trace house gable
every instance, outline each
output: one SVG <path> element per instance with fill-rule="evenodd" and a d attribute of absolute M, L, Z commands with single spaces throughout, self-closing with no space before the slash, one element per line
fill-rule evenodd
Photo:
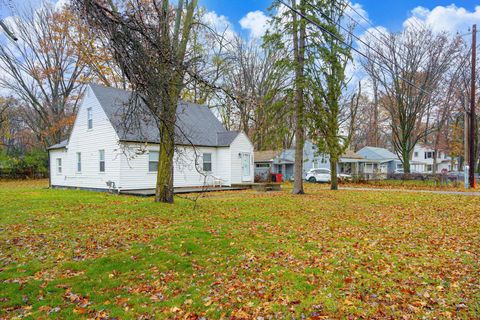
<path fill-rule="evenodd" d="M 95 188 L 102 189 L 108 188 L 107 181 L 113 181 L 118 187 L 120 174 L 120 161 L 119 154 L 121 153 L 118 137 L 109 119 L 92 90 L 89 86 L 79 107 L 69 139 L 65 147 L 65 152 L 61 154 L 62 170 L 62 175 L 52 174 L 52 185 Z M 105 169 L 102 173 L 100 169 L 100 157 L 105 157 L 103 158 Z M 60 153 L 55 153 L 55 159 L 51 159 L 52 163 L 57 161 Z M 91 118 L 91 128 L 89 128 L 89 115 Z"/>

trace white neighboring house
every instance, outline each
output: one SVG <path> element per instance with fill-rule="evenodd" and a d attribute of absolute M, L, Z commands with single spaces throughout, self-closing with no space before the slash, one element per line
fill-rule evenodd
<path fill-rule="evenodd" d="M 412 172 L 429 173 L 433 172 L 434 159 L 435 151 L 430 147 L 419 144 L 415 146 L 414 151 L 412 157 Z M 443 152 L 439 152 L 436 160 L 437 166 L 437 173 L 441 173 L 445 169 L 449 171 L 458 171 L 458 165 L 454 164 L 451 157 L 447 153 Z"/>
<path fill-rule="evenodd" d="M 159 132 L 152 120 L 143 115 L 139 125 L 129 127 L 125 125 L 127 105 L 131 98 L 132 92 L 90 84 L 87 89 L 83 101 L 80 106 L 69 139 L 49 148 L 50 166 L 50 183 L 52 187 L 81 188 L 95 190 L 103 190 L 114 189 L 114 191 L 151 189 L 155 188 L 159 150 Z M 199 187 L 212 184 L 228 186 L 233 184 L 252 183 L 254 179 L 253 156 L 253 145 L 245 134 L 241 132 L 227 131 L 208 107 L 188 103 L 180 102 L 178 106 L 177 115 L 176 153 L 174 159 L 174 187 Z"/>

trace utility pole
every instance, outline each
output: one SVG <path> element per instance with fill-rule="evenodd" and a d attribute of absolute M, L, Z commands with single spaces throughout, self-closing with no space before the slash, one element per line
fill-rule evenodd
<path fill-rule="evenodd" d="M 477 26 L 478 25 L 474 24 L 472 30 L 472 68 L 471 85 L 470 118 L 470 126 L 469 149 L 470 152 L 469 157 L 469 176 L 470 188 L 476 188 L 475 174 L 476 164 L 475 147 L 476 125 L 476 109 L 475 111 L 476 103 L 476 50 Z"/>

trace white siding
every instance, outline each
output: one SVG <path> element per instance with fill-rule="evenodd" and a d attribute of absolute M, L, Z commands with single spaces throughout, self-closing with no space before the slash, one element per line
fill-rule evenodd
<path fill-rule="evenodd" d="M 61 185 L 64 181 L 65 167 L 66 149 L 54 149 L 56 150 L 52 150 L 49 152 L 50 160 L 50 166 L 51 184 L 54 185 Z M 57 159 L 61 159 L 62 163 L 62 173 L 58 172 L 57 163 Z"/>
<path fill-rule="evenodd" d="M 434 161 L 433 157 L 431 158 L 425 159 L 425 153 L 430 152 L 434 152 L 434 150 L 430 148 L 419 145 L 416 145 L 412 157 L 412 161 L 417 162 L 423 165 L 412 165 L 412 170 L 420 171 L 424 173 L 431 173 L 432 171 L 427 169 L 427 166 L 433 166 Z M 452 166 L 452 158 L 447 155 L 443 152 L 439 152 L 437 159 L 437 173 L 439 173 L 444 169 L 451 171 L 457 170 L 457 166 Z"/>
<path fill-rule="evenodd" d="M 116 133 L 103 109 L 91 89 L 88 88 L 80 107 L 72 130 L 67 149 L 50 150 L 50 169 L 52 186 L 100 189 L 108 189 L 107 181 L 114 182 L 116 189 L 129 190 L 155 188 L 157 172 L 149 172 L 149 150 L 158 151 L 158 145 L 148 145 L 129 143 L 120 143 Z M 174 187 L 192 187 L 221 182 L 224 186 L 234 183 L 253 182 L 254 178 L 253 155 L 253 146 L 246 135 L 241 132 L 230 147 L 198 147 L 196 153 L 194 147 L 179 147 L 174 159 L 175 163 L 174 172 Z M 238 153 L 249 153 L 251 157 L 250 177 L 246 180 L 242 176 L 242 160 Z M 204 173 L 200 172 L 203 168 L 202 153 L 212 153 L 212 172 L 207 174 L 207 181 Z M 100 172 L 100 150 L 105 150 L 105 172 Z M 93 119 L 93 128 L 88 130 L 88 122 L 87 111 L 91 107 Z M 77 153 L 81 153 L 81 172 L 77 172 Z M 62 173 L 57 172 L 57 158 L 62 158 Z M 197 161 L 199 168 L 195 165 L 196 154 L 200 156 Z"/>
<path fill-rule="evenodd" d="M 174 157 L 175 166 L 174 169 L 174 187 L 199 187 L 213 183 L 214 177 L 222 180 L 225 185 L 230 185 L 229 169 L 229 163 L 226 155 L 228 148 L 198 147 L 195 152 L 194 147 L 178 147 Z M 124 153 L 121 157 L 121 190 L 150 189 L 155 187 L 157 172 L 149 172 L 148 164 L 149 160 L 149 151 L 158 151 L 159 147 L 155 145 L 151 145 L 147 146 L 138 144 L 128 143 L 124 149 Z M 204 153 L 212 153 L 212 173 L 202 173 L 203 164 L 201 155 Z M 197 161 L 198 167 L 195 165 Z M 207 175 L 207 180 L 204 176 Z"/>
<path fill-rule="evenodd" d="M 91 90 L 92 89 L 88 89 L 81 104 L 72 130 L 67 148 L 62 151 L 53 150 L 50 152 L 51 164 L 53 170 L 51 171 L 52 185 L 57 186 L 76 187 L 98 189 L 108 189 L 106 181 L 114 181 L 117 187 L 120 185 L 120 159 L 119 154 L 121 154 L 119 147 L 117 135 L 101 106 Z M 106 169 L 104 173 L 100 173 L 99 162 L 99 150 L 105 150 L 105 165 Z M 89 130 L 87 124 L 87 109 L 92 107 L 93 123 L 93 128 Z M 62 175 L 56 174 L 56 162 L 55 158 L 62 154 Z M 77 153 L 81 152 L 81 172 L 77 172 Z"/>
<path fill-rule="evenodd" d="M 248 138 L 244 133 L 240 133 L 231 145 L 230 150 L 231 162 L 230 160 L 231 168 L 231 184 L 237 184 L 249 182 L 254 182 L 254 149 L 252 144 Z M 242 158 L 238 155 L 242 153 L 249 153 L 251 156 L 250 167 L 250 176 L 247 180 L 243 178 L 242 169 Z"/>
<path fill-rule="evenodd" d="M 218 177 L 224 180 L 224 184 L 230 186 L 232 182 L 231 181 L 231 161 L 232 157 L 231 155 L 230 148 L 226 147 L 222 148 L 218 148 L 217 150 L 216 173 L 217 177 Z"/>

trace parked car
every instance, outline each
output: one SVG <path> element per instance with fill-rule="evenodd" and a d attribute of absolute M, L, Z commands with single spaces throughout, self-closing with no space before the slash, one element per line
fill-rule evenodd
<path fill-rule="evenodd" d="M 323 183 L 327 183 L 331 181 L 331 170 L 329 169 L 324 168 L 322 169 L 311 169 L 307 174 L 305 179 L 308 181 L 313 183 L 318 182 Z M 341 180 L 351 180 L 352 176 L 345 174 L 337 174 L 338 179 Z"/>
<path fill-rule="evenodd" d="M 464 172 L 448 172 L 448 177 L 450 180 L 463 181 L 465 180 L 465 176 Z"/>
<path fill-rule="evenodd" d="M 465 181 L 465 173 L 462 171 L 456 172 L 448 172 L 448 177 L 450 180 Z M 477 173 L 476 172 L 475 177 L 477 180 L 480 179 L 480 175 Z"/>

